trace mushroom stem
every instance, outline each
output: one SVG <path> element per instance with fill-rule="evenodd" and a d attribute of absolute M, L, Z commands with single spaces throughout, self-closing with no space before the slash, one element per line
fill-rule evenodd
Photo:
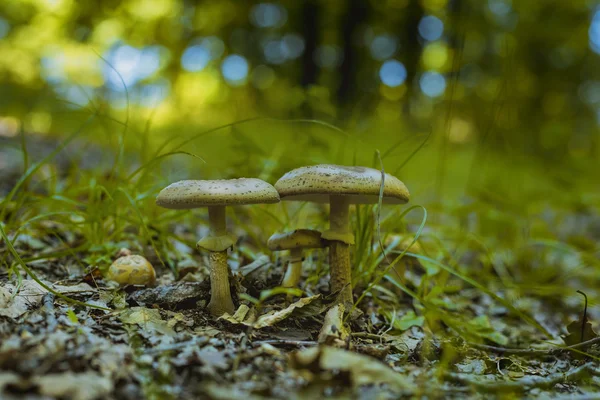
<path fill-rule="evenodd" d="M 351 270 L 349 244 L 336 240 L 332 240 L 329 245 L 329 250 L 331 281 L 331 288 L 333 292 L 340 291 L 340 302 L 347 306 L 351 306 L 353 302 L 351 278 Z M 330 230 L 342 234 L 350 233 L 349 216 L 349 201 L 343 196 L 330 195 Z"/>
<path fill-rule="evenodd" d="M 212 236 L 221 236 L 226 234 L 226 210 L 225 206 L 209 206 L 208 208 L 209 220 L 210 232 Z"/>
<path fill-rule="evenodd" d="M 330 230 L 340 233 L 346 233 L 350 232 L 349 215 L 349 201 L 345 196 L 331 195 L 330 198 Z"/>
<path fill-rule="evenodd" d="M 235 307 L 232 300 L 231 295 L 229 281 L 229 272 L 227 262 L 227 250 L 223 251 L 217 252 L 210 252 L 209 258 L 210 262 L 211 299 L 208 305 L 208 309 L 213 316 L 220 316 L 226 312 L 232 315 L 235 311 Z"/>
<path fill-rule="evenodd" d="M 229 271 L 227 261 L 227 250 L 221 251 L 210 251 L 210 266 L 211 299 L 208 305 L 208 309 L 213 316 L 219 316 L 226 312 L 230 314 L 234 314 L 235 308 L 231 296 L 229 281 Z M 212 236 L 220 236 L 226 234 L 226 215 L 225 206 L 208 206 L 210 230 Z"/>
<path fill-rule="evenodd" d="M 300 280 L 302 268 L 302 248 L 296 248 L 290 250 L 290 257 L 288 263 L 288 267 L 284 276 L 282 284 L 283 287 L 292 288 L 297 286 Z"/>

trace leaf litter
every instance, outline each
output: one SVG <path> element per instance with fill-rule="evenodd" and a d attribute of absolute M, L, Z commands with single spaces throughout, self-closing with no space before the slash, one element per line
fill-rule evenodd
<path fill-rule="evenodd" d="M 126 246 L 156 259 L 156 255 L 132 235 L 129 241 L 109 243 L 80 252 L 62 253 L 65 244 L 33 226 L 21 232 L 13 244 L 46 286 L 80 301 L 112 309 L 106 311 L 64 302 L 25 275 L 20 278 L 12 267 L 0 272 L 0 398 L 136 399 L 141 398 L 278 398 L 311 399 L 329 396 L 343 398 L 456 397 L 486 398 L 491 394 L 535 398 L 592 396 L 600 390 L 598 321 L 600 317 L 595 301 L 599 294 L 597 233 L 591 232 L 587 218 L 572 220 L 560 209 L 543 213 L 544 225 L 557 227 L 556 240 L 537 240 L 521 244 L 502 241 L 502 234 L 493 231 L 487 244 L 496 250 L 490 257 L 484 245 L 472 244 L 448 227 L 498 218 L 498 212 L 482 215 L 466 208 L 456 215 L 440 213 L 441 224 L 424 232 L 425 240 L 390 275 L 394 280 L 381 281 L 350 316 L 327 295 L 327 275 L 313 270 L 303 286 L 304 293 L 290 301 L 284 292 L 272 291 L 282 277 L 277 265 L 257 249 L 246 248 L 244 255 L 232 259 L 233 281 L 240 305 L 234 315 L 214 319 L 204 310 L 209 298 L 208 275 L 201 255 L 191 252 L 195 235 L 176 225 L 179 237 L 166 252 L 168 262 L 181 261 L 179 278 L 161 269 L 157 288 L 129 287 L 119 288 L 102 280 L 95 271 L 112 261 L 111 254 Z M 469 286 L 460 276 L 475 276 L 474 270 L 487 276 L 486 288 L 498 298 Z M 571 288 L 581 288 L 591 299 L 588 313 L 583 315 L 581 300 Z M 512 229 L 513 220 L 493 220 L 485 229 Z M 75 248 L 81 238 L 64 227 L 64 242 Z M 527 323 L 515 310 L 532 316 L 550 335 Z M 453 268 L 454 275 L 438 265 L 442 261 Z M 557 246 L 558 239 L 572 244 Z M 452 247 L 449 243 L 470 243 Z M 59 256 L 43 257 L 56 251 Z M 598 220 L 593 213 L 588 219 Z"/>
<path fill-rule="evenodd" d="M 557 357 L 571 357 L 570 352 L 552 354 L 552 345 L 545 356 L 525 357 L 481 350 L 457 339 L 443 339 L 432 336 L 424 322 L 426 317 L 411 311 L 394 320 L 388 333 L 356 329 L 362 324 L 380 326 L 383 320 L 375 318 L 369 323 L 366 314 L 345 324 L 338 306 L 333 307 L 319 294 L 301 298 L 286 305 L 269 300 L 258 309 L 251 303 L 241 305 L 233 316 L 225 315 L 215 320 L 196 305 L 207 297 L 189 288 L 201 286 L 193 282 L 173 283 L 166 288 L 139 288 L 129 293 L 103 284 L 94 287 L 82 282 L 70 286 L 53 284 L 55 290 L 77 296 L 81 300 L 121 306 L 112 312 L 74 307 L 54 299 L 51 311 L 43 307 L 46 291 L 34 282 L 24 278 L 19 288 L 5 280 L 0 289 L 4 303 L 0 355 L 0 393 L 15 396 L 19 393 L 34 393 L 48 397 L 82 399 L 153 397 L 175 398 L 201 396 L 216 398 L 313 398 L 317 396 L 344 396 L 351 393 L 392 398 L 428 393 L 422 382 L 437 382 L 436 391 L 450 395 L 483 392 L 547 393 L 556 390 L 566 393 L 591 390 L 600 382 L 591 378 L 599 376 L 597 364 L 593 359 L 556 362 Z M 483 338 L 507 347 L 507 337 L 497 335 L 490 316 L 482 315 L 466 321 L 472 336 Z M 165 292 L 181 301 L 179 307 L 171 300 L 159 306 L 151 300 Z M 342 328 L 324 332 L 321 327 L 328 318 L 338 322 L 328 325 Z M 48 323 L 47 312 L 53 313 L 59 322 L 53 329 Z M 568 328 L 572 335 L 578 332 L 579 319 Z M 439 370 L 439 362 L 447 362 L 449 367 Z M 384 320 L 391 322 L 392 314 L 387 314 Z M 580 386 L 587 381 L 591 386 Z"/>

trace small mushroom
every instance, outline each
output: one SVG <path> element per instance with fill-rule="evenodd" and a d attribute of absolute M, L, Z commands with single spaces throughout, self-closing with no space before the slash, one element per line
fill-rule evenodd
<path fill-rule="evenodd" d="M 420 241 L 416 241 L 413 235 L 390 234 L 385 238 L 384 245 L 387 247 L 392 247 L 400 252 L 405 250 L 416 253 L 420 253 L 424 251 Z"/>
<path fill-rule="evenodd" d="M 172 209 L 191 209 L 203 207 L 208 207 L 210 234 L 198 241 L 197 248 L 209 251 L 211 290 L 211 299 L 207 307 L 213 316 L 219 316 L 226 312 L 233 315 L 235 309 L 230 292 L 229 271 L 227 261 L 227 251 L 237 240 L 236 236 L 228 232 L 226 226 L 226 206 L 275 203 L 279 202 L 279 195 L 272 185 L 259 179 L 251 178 L 240 178 L 224 180 L 185 180 L 174 183 L 163 189 L 159 194 L 156 200 L 156 204 L 162 207 Z"/>
<path fill-rule="evenodd" d="M 408 235 L 390 234 L 386 239 L 384 243 L 387 249 L 391 249 L 399 253 L 405 251 L 406 251 L 405 255 L 400 262 L 395 265 L 394 270 L 399 275 L 404 275 L 406 268 L 412 267 L 416 267 L 421 271 L 425 270 L 425 269 L 418 256 L 428 256 L 435 253 L 435 249 L 422 240 L 414 241 L 414 235 Z"/>
<path fill-rule="evenodd" d="M 149 261 L 141 255 L 127 255 L 118 258 L 112 263 L 107 272 L 106 277 L 109 280 L 117 282 L 122 286 L 127 285 L 137 285 L 154 286 L 156 279 L 155 270 Z"/>
<path fill-rule="evenodd" d="M 330 204 L 330 228 L 322 234 L 323 239 L 329 240 L 330 256 L 331 282 L 332 291 L 341 291 L 341 302 L 348 307 L 353 301 L 352 292 L 350 254 L 349 246 L 354 244 L 354 236 L 350 229 L 349 218 L 349 208 L 351 204 L 374 204 L 378 203 L 381 181 L 381 171 L 370 168 L 322 164 L 298 168 L 287 173 L 276 182 L 274 186 L 278 191 L 282 200 L 305 201 Z M 409 193 L 405 185 L 398 178 L 385 173 L 383 196 L 383 204 L 401 204 L 409 201 Z"/>
<path fill-rule="evenodd" d="M 303 257 L 303 250 L 310 248 L 320 248 L 325 247 L 325 242 L 321 237 L 321 232 L 315 230 L 305 229 L 299 229 L 286 233 L 277 233 L 272 235 L 267 242 L 268 248 L 272 251 L 290 250 L 287 269 L 282 282 L 283 287 L 293 288 L 297 286 L 301 276 Z"/>

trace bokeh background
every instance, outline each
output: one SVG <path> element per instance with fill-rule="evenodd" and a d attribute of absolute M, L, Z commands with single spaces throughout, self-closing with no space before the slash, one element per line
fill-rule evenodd
<path fill-rule="evenodd" d="M 260 2 L 220 0 L 193 1 L 175 0 L 78 1 L 72 0 L 3 0 L 0 5 L 0 137 L 17 137 L 19 132 L 61 138 L 85 125 L 86 141 L 114 148 L 124 139 L 130 157 L 139 163 L 170 149 L 185 150 L 203 158 L 183 167 L 178 157 L 160 161 L 166 177 L 257 175 L 270 179 L 285 168 L 319 162 L 355 163 L 379 166 L 374 155 L 379 150 L 387 170 L 399 174 L 421 193 L 462 195 L 467 190 L 498 185 L 498 176 L 509 177 L 509 186 L 499 191 L 538 186 L 540 178 L 563 191 L 575 190 L 574 181 L 594 182 L 600 148 L 600 8 L 594 0 L 512 0 L 318 0 Z M 207 130 L 237 122 L 234 126 L 204 134 Z M 115 160 L 100 153 L 95 156 L 111 164 Z M 341 128 L 343 134 L 324 123 Z"/>

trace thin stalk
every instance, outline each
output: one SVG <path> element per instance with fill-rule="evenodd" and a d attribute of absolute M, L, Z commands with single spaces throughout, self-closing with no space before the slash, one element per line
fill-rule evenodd
<path fill-rule="evenodd" d="M 353 302 L 351 276 L 350 254 L 349 245 L 341 241 L 333 240 L 330 244 L 329 249 L 331 281 L 331 288 L 333 292 L 340 292 L 339 297 L 341 303 L 351 306 Z M 349 223 L 349 203 L 346 197 L 332 195 L 330 198 L 330 230 L 339 233 L 346 233 L 350 232 Z"/>
<path fill-rule="evenodd" d="M 301 247 L 296 249 L 290 249 L 290 258 L 288 262 L 288 266 L 282 282 L 282 286 L 290 288 L 297 287 L 299 281 L 300 281 L 302 270 L 302 262 L 303 260 Z"/>
<path fill-rule="evenodd" d="M 229 270 L 227 262 L 227 250 L 221 251 L 212 251 L 209 256 L 210 264 L 211 299 L 208 305 L 208 309 L 213 316 L 219 316 L 225 313 L 233 314 L 235 310 L 231 295 L 229 280 Z M 208 206 L 210 230 L 212 236 L 221 236 L 226 234 L 226 211 L 225 206 Z"/>

